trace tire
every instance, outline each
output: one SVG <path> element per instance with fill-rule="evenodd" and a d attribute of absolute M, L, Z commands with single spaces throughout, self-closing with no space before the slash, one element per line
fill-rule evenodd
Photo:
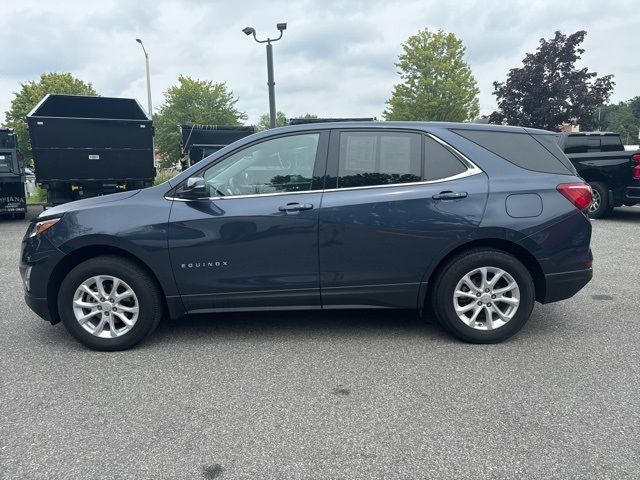
<path fill-rule="evenodd" d="M 535 287 L 531 275 L 525 266 L 513 256 L 502 251 L 490 249 L 474 249 L 454 257 L 440 270 L 434 281 L 430 297 L 433 310 L 441 326 L 454 337 L 470 343 L 497 343 L 509 338 L 521 329 L 529 319 L 535 300 Z M 482 270 L 487 268 L 485 277 L 489 282 L 496 281 L 488 293 L 481 289 Z M 461 319 L 455 309 L 455 304 L 462 309 L 468 308 L 462 315 L 469 318 L 466 322 Z M 475 289 L 462 279 L 471 273 L 470 279 Z M 517 288 L 500 293 L 504 289 L 514 284 Z M 456 291 L 464 292 L 456 298 Z M 503 272 L 497 279 L 493 275 Z M 502 317 L 497 313 L 496 309 L 501 313 Z M 519 304 L 514 305 L 519 298 Z"/>
<path fill-rule="evenodd" d="M 611 215 L 613 208 L 609 201 L 609 192 L 606 184 L 602 182 L 588 182 L 592 189 L 594 198 L 592 203 L 588 209 L 588 215 L 590 218 L 599 219 L 605 218 Z"/>
<path fill-rule="evenodd" d="M 163 313 L 163 304 L 159 289 L 147 272 L 133 262 L 117 256 L 100 256 L 86 261 L 73 268 L 63 280 L 58 293 L 58 311 L 63 324 L 70 334 L 84 345 L 92 349 L 106 351 L 124 350 L 133 347 L 152 333 L 158 325 Z M 119 284 L 114 295 L 113 289 L 115 281 Z M 83 326 L 78 317 L 86 318 Z M 100 280 L 103 296 L 96 279 Z M 90 290 L 80 288 L 84 285 Z M 104 321 L 101 329 L 99 323 Z"/>

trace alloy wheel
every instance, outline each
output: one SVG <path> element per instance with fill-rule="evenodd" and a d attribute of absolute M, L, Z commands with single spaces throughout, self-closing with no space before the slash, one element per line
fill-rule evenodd
<path fill-rule="evenodd" d="M 599 191 L 595 188 L 593 188 L 592 191 L 592 201 L 587 210 L 591 213 L 596 211 L 600 208 L 601 198 Z"/>
<path fill-rule="evenodd" d="M 460 320 L 468 326 L 477 330 L 492 330 L 502 327 L 512 319 L 516 313 L 520 304 L 520 289 L 512 275 L 500 268 L 487 266 L 474 269 L 463 276 L 456 285 L 453 297 L 453 304 L 456 314 Z"/>
<path fill-rule="evenodd" d="M 139 302 L 134 290 L 124 281 L 114 276 L 108 275 L 98 275 L 87 279 L 78 286 L 73 297 L 73 312 L 76 319 L 83 329 L 96 337 L 105 338 L 113 338 L 121 336 L 129 332 L 133 327 L 138 319 L 139 311 Z"/>

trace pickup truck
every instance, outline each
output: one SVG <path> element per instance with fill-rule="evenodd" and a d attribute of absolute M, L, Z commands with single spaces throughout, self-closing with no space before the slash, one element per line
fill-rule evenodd
<path fill-rule="evenodd" d="M 625 205 L 630 206 L 640 203 L 640 151 L 626 151 L 619 134 L 608 132 L 568 132 L 559 134 L 558 143 L 581 177 L 590 184 L 593 192 L 593 201 L 589 208 L 588 213 L 591 218 L 604 218 L 610 215 L 614 207 Z"/>

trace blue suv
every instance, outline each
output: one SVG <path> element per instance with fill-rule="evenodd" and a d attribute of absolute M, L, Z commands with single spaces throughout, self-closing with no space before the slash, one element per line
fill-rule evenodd
<path fill-rule="evenodd" d="M 76 201 L 47 210 L 32 222 L 23 240 L 20 270 L 24 281 L 26 302 L 38 315 L 54 324 L 60 321 L 77 340 L 94 349 L 117 350 L 131 347 L 152 333 L 163 316 L 176 319 L 186 314 L 275 309 L 409 308 L 432 313 L 445 330 L 461 340 L 478 343 L 500 342 L 517 332 L 529 318 L 535 301 L 546 303 L 570 298 L 592 278 L 591 225 L 584 212 L 591 202 L 591 192 L 557 145 L 552 132 L 515 127 L 449 123 L 361 122 L 305 125 L 275 129 L 249 136 L 219 151 L 165 183 L 156 187 Z"/>

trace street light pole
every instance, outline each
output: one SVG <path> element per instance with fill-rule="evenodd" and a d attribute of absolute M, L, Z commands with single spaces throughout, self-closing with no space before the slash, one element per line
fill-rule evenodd
<path fill-rule="evenodd" d="M 152 103 L 151 94 L 150 79 L 149 60 L 149 56 L 147 52 L 141 39 L 137 38 L 136 40 L 141 46 L 143 50 L 145 56 L 146 74 L 148 105 L 148 114 L 151 119 L 152 117 Z"/>
<path fill-rule="evenodd" d="M 264 40 L 259 40 L 256 35 L 256 30 L 252 27 L 247 27 L 242 30 L 247 35 L 253 35 L 255 41 L 259 43 L 266 43 L 268 85 L 269 101 L 269 110 L 270 128 L 274 128 L 276 124 L 275 87 L 273 64 L 273 49 L 272 42 L 276 42 L 282 38 L 283 32 L 287 27 L 287 23 L 278 23 L 277 28 L 280 33 L 278 37 L 274 39 L 268 38 Z"/>
<path fill-rule="evenodd" d="M 269 101 L 270 123 L 270 127 L 273 128 L 276 126 L 276 117 L 275 94 L 275 85 L 273 67 L 273 49 L 272 45 L 269 41 L 266 46 L 267 62 L 268 87 Z"/>

